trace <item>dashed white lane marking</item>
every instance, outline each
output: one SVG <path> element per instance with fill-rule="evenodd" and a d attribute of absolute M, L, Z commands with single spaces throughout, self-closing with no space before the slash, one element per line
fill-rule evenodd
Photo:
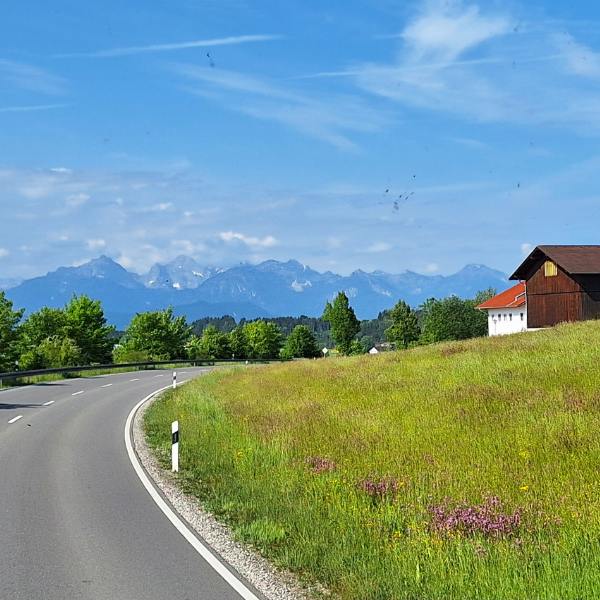
<path fill-rule="evenodd" d="M 158 374 L 160 375 L 155 375 L 155 377 L 161 377 L 165 376 L 162 374 Z"/>
<path fill-rule="evenodd" d="M 55 401 L 53 400 L 51 400 L 47 402 L 42 405 L 43 406 L 48 406 L 54 403 Z"/>
<path fill-rule="evenodd" d="M 84 393 L 84 391 L 80 391 L 73 393 L 72 396 L 76 396 Z"/>
<path fill-rule="evenodd" d="M 113 385 L 114 384 L 111 383 L 107 384 L 100 386 L 101 388 L 105 388 L 109 387 Z"/>
<path fill-rule="evenodd" d="M 131 379 L 130 382 L 135 382 L 141 380 L 138 378 L 133 378 L 135 379 Z"/>
<path fill-rule="evenodd" d="M 10 424 L 14 423 L 22 418 L 22 415 L 19 415 L 15 417 L 8 421 L 8 424 Z"/>
<path fill-rule="evenodd" d="M 156 504 L 184 538 L 189 542 L 196 551 L 239 595 L 244 600 L 260 600 L 257 596 L 239 579 L 193 534 L 179 517 L 166 503 L 150 481 L 142 467 L 133 448 L 130 431 L 133 419 L 136 412 L 144 403 L 157 394 L 170 388 L 170 385 L 154 392 L 139 402 L 130 412 L 126 421 L 124 434 L 127 453 L 134 469 L 140 480 Z"/>

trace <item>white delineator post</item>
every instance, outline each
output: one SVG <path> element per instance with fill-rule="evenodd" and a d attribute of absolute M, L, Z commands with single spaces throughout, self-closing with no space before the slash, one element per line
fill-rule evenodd
<path fill-rule="evenodd" d="M 179 425 L 178 421 L 174 421 L 171 426 L 172 436 L 172 472 L 179 472 Z"/>
<path fill-rule="evenodd" d="M 173 377 L 172 388 L 175 389 L 177 385 L 176 381 L 177 377 L 177 374 L 175 370 L 173 373 Z"/>

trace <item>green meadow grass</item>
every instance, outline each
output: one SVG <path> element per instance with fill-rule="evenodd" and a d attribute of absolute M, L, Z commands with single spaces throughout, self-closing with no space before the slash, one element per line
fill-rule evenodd
<path fill-rule="evenodd" d="M 296 362 L 271 366 L 230 369 L 208 375 L 158 400 L 145 415 L 147 438 L 166 466 L 170 455 L 170 422 L 180 421 L 180 481 L 185 490 L 198 496 L 206 507 L 232 526 L 238 538 L 251 543 L 276 564 L 293 570 L 308 581 L 320 581 L 338 598 L 357 600 L 410 599 L 579 599 L 600 597 L 600 323 L 588 322 L 532 333 L 423 347 L 408 351 L 369 356 Z M 431 506 L 479 506 L 489 496 L 500 498 L 502 514 L 520 513 L 520 525 L 500 535 L 434 528 Z M 391 493 L 373 497 L 363 490 L 365 479 L 376 483 L 386 477 L 395 484 Z M 330 469 L 313 469 L 319 461 Z"/>

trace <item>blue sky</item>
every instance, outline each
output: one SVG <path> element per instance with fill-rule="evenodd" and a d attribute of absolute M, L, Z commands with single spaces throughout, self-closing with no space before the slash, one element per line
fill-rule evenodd
<path fill-rule="evenodd" d="M 343 2 L 212 0 L 106 2 L 97 4 L 67 1 L 14 3 L 4 7 L 0 28 L 0 279 L 29 277 L 63 265 L 78 264 L 104 252 L 139 273 L 154 263 L 187 253 L 205 264 L 225 266 L 245 261 L 296 258 L 318 269 L 347 273 L 355 269 L 451 273 L 467 263 L 483 263 L 508 272 L 537 243 L 599 243 L 600 196 L 600 9 L 587 2 L 498 2 L 347 0 Z"/>

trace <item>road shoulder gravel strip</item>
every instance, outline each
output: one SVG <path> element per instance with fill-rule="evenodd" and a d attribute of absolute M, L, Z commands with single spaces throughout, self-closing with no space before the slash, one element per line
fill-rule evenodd
<path fill-rule="evenodd" d="M 181 491 L 174 476 L 160 466 L 154 454 L 147 445 L 143 429 L 143 417 L 145 412 L 154 401 L 161 397 L 157 395 L 141 406 L 134 416 L 132 428 L 134 449 L 141 463 L 149 476 L 182 519 L 229 565 L 256 588 L 268 600 L 309 600 L 328 596 L 325 591 L 319 588 L 309 589 L 302 585 L 293 574 L 277 569 L 254 550 L 235 541 L 232 531 L 217 520 L 214 516 L 203 509 L 197 498 L 186 494 Z"/>

